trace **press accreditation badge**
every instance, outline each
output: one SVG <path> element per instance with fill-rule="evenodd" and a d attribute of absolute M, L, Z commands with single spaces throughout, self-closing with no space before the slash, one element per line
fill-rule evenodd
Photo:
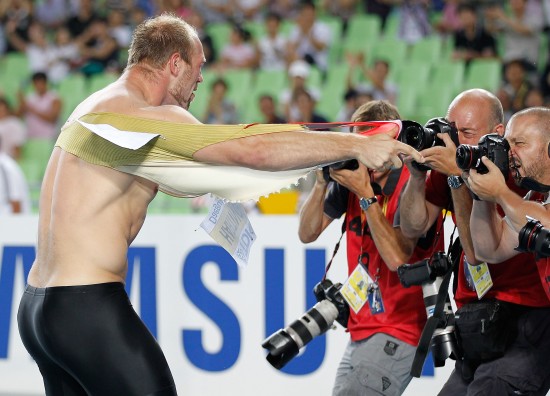
<path fill-rule="evenodd" d="M 358 313 L 368 300 L 368 294 L 369 284 L 374 283 L 362 265 L 357 265 L 357 266 L 345 282 L 340 290 L 340 292 L 354 313 Z"/>
<path fill-rule="evenodd" d="M 479 300 L 490 290 L 493 285 L 493 283 L 487 263 L 483 263 L 476 265 L 470 265 L 466 260 L 466 258 L 464 258 L 465 273 L 467 282 L 470 286 L 474 288 L 476 292 Z"/>

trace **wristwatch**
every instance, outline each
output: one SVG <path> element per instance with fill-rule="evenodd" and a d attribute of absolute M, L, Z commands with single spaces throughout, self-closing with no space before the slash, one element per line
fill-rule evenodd
<path fill-rule="evenodd" d="M 359 200 L 359 203 L 362 210 L 365 211 L 373 204 L 377 202 L 378 202 L 378 200 L 375 195 L 374 197 L 368 198 L 361 197 Z"/>
<path fill-rule="evenodd" d="M 458 189 L 464 183 L 463 179 L 459 176 L 452 175 L 447 178 L 447 181 L 450 188 L 454 189 Z"/>

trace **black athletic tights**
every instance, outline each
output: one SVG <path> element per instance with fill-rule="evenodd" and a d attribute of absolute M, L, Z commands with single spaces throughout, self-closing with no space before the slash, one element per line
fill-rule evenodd
<path fill-rule="evenodd" d="M 37 363 L 44 380 L 45 389 L 48 396 L 73 396 L 80 395 L 107 396 L 176 396 L 175 384 L 165 358 L 157 342 L 135 312 L 121 283 L 105 283 L 92 285 L 43 288 L 27 287 L 21 301 L 18 314 L 19 331 L 24 345 Z"/>

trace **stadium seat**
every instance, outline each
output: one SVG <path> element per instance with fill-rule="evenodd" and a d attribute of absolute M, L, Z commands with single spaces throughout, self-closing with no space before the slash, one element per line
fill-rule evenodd
<path fill-rule="evenodd" d="M 3 61 L 3 66 L 0 72 L 7 74 L 10 78 L 15 80 L 19 83 L 29 80 L 31 76 L 31 72 L 29 68 L 29 63 L 26 54 L 17 52 L 15 53 L 10 53 L 6 55 Z"/>
<path fill-rule="evenodd" d="M 462 61 L 443 61 L 435 64 L 433 67 L 431 82 L 431 87 L 436 87 L 442 85 L 446 85 L 450 86 L 456 95 L 461 89 L 463 85 L 465 72 L 465 63 Z"/>
<path fill-rule="evenodd" d="M 232 28 L 231 24 L 226 22 L 218 22 L 216 23 L 211 23 L 206 25 L 205 29 L 212 39 L 214 49 L 216 54 L 220 54 L 220 51 L 229 40 Z"/>
<path fill-rule="evenodd" d="M 88 90 L 88 94 L 91 94 L 97 91 L 102 89 L 118 79 L 119 75 L 114 73 L 101 73 L 93 75 L 89 78 Z"/>
<path fill-rule="evenodd" d="M 367 63 L 372 64 L 374 60 L 379 59 L 387 61 L 390 65 L 390 70 L 394 66 L 403 63 L 407 58 L 407 54 L 408 50 L 407 45 L 403 40 L 385 38 L 374 43 L 371 54 L 370 56 L 367 56 Z"/>
<path fill-rule="evenodd" d="M 85 78 L 82 74 L 76 73 L 68 76 L 59 83 L 57 87 L 57 91 L 62 101 L 62 107 L 61 120 L 65 121 L 79 103 L 87 96 L 88 92 L 87 87 L 86 89 L 87 82 Z"/>
<path fill-rule="evenodd" d="M 422 124 L 426 123 L 429 119 L 437 117 L 444 117 L 446 114 L 448 106 L 453 99 L 454 93 L 450 87 L 446 85 L 442 85 L 434 89 L 426 89 L 418 94 L 416 112 L 415 121 L 416 121 Z"/>
<path fill-rule="evenodd" d="M 22 147 L 22 153 L 20 162 L 29 184 L 40 184 L 42 179 L 54 145 L 53 140 L 45 139 L 29 138 Z"/>
<path fill-rule="evenodd" d="M 348 30 L 344 39 L 344 43 L 350 41 L 355 43 L 360 42 L 370 42 L 378 40 L 380 36 L 382 27 L 382 23 L 377 15 L 367 14 L 355 14 L 349 19 L 348 26 Z"/>
<path fill-rule="evenodd" d="M 435 64 L 441 60 L 442 56 L 442 48 L 443 44 L 441 38 L 437 35 L 433 35 L 419 41 L 412 46 L 410 55 L 408 60 L 428 63 Z"/>
<path fill-rule="evenodd" d="M 399 65 L 396 65 L 396 69 L 392 73 L 392 77 L 400 89 L 404 87 L 411 87 L 415 89 L 419 92 L 425 90 L 430 77 L 431 67 L 427 62 L 408 60 Z"/>
<path fill-rule="evenodd" d="M 383 31 L 383 35 L 385 38 L 396 39 L 398 36 L 400 20 L 400 17 L 398 13 L 394 11 L 387 17 L 385 25 Z"/>
<path fill-rule="evenodd" d="M 477 59 L 472 61 L 471 61 L 466 73 L 466 77 L 463 89 L 482 88 L 494 93 L 496 93 L 501 83 L 502 77 L 502 64 L 500 60 L 492 59 Z"/>
<path fill-rule="evenodd" d="M 252 87 L 252 82 L 253 74 L 251 70 L 247 69 L 240 69 L 236 70 L 229 70 L 225 72 L 222 76 L 228 84 L 228 89 L 227 96 L 235 105 L 239 110 L 243 105 L 246 100 L 246 94 L 244 93 L 249 93 Z"/>
<path fill-rule="evenodd" d="M 416 108 L 418 93 L 414 86 L 405 86 L 399 88 L 397 99 L 397 107 L 402 118 L 403 119 L 414 119 L 416 115 Z"/>

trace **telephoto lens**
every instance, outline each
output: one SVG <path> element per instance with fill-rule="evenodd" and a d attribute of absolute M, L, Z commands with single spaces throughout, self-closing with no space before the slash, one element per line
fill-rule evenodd
<path fill-rule="evenodd" d="M 262 347 L 268 350 L 267 360 L 275 369 L 280 369 L 284 366 L 299 353 L 299 350 L 316 337 L 329 329 L 339 314 L 338 308 L 328 300 L 324 300 L 319 302 L 315 305 L 300 318 L 291 323 L 289 326 L 276 332 L 269 337 L 262 343 Z"/>
<path fill-rule="evenodd" d="M 531 217 L 527 216 L 528 221 L 524 227 L 520 231 L 518 237 L 518 247 L 515 249 L 522 252 L 527 252 L 536 253 L 537 256 L 542 257 L 550 257 L 550 230 L 542 226 L 541 222 Z"/>

